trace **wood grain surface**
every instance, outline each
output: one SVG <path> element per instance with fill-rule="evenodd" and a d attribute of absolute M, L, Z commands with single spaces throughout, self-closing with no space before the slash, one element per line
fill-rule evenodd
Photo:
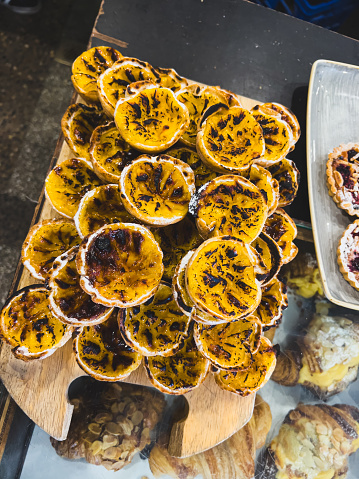
<path fill-rule="evenodd" d="M 51 436 L 59 440 L 66 438 L 70 424 L 73 407 L 68 401 L 68 390 L 70 385 L 76 378 L 87 375 L 77 365 L 72 349 L 71 340 L 66 345 L 44 360 L 24 362 L 13 357 L 9 344 L 2 344 L 0 354 L 0 376 L 6 388 L 14 400 L 34 422 Z M 185 395 L 188 405 L 188 415 L 173 425 L 169 443 L 169 453 L 174 456 L 185 457 L 207 450 L 225 440 L 246 424 L 252 415 L 255 395 L 244 398 L 219 388 L 210 374 L 205 382 L 196 389 Z M 48 219 L 59 217 L 42 192 L 34 218 L 33 223 Z M 37 283 L 26 269 L 19 265 L 13 290 L 18 290 L 28 285 Z M 75 156 L 61 137 L 51 167 L 67 159 Z M 129 383 L 147 386 L 151 386 L 144 369 L 142 365 L 124 381 Z M 258 102 L 239 96 L 245 108 L 251 108 Z"/>

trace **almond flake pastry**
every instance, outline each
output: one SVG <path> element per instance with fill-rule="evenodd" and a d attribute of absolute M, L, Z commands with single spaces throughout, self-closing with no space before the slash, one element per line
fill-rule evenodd
<path fill-rule="evenodd" d="M 166 404 L 162 394 L 150 388 L 135 386 L 128 384 L 102 384 L 92 381 L 86 383 L 80 394 L 70 401 L 74 406 L 74 411 L 67 439 L 62 442 L 50 437 L 51 443 L 58 455 L 67 459 L 83 459 L 92 464 L 104 467 L 108 470 L 117 471 L 131 462 L 135 455 L 151 443 L 157 424 L 161 419 Z"/>

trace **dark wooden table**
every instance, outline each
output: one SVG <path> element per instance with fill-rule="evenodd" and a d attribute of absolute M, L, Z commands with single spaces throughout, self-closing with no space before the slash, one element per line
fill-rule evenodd
<path fill-rule="evenodd" d="M 311 68 L 314 61 L 320 58 L 348 63 L 359 64 L 359 42 L 335 33 L 243 0 L 157 0 L 153 2 L 146 0 L 104 0 L 90 40 L 90 46 L 110 45 L 119 49 L 124 55 L 136 57 L 157 66 L 174 68 L 183 76 L 211 85 L 219 85 L 241 95 L 261 101 L 276 101 L 290 107 L 298 117 L 302 128 L 302 136 L 290 158 L 296 162 L 302 174 L 300 193 L 291 207 L 291 216 L 309 221 L 309 210 L 307 202 L 305 136 L 307 91 Z M 32 423 L 10 399 L 0 384 L 0 479 L 13 479 L 20 476 L 21 468 L 32 433 Z"/>

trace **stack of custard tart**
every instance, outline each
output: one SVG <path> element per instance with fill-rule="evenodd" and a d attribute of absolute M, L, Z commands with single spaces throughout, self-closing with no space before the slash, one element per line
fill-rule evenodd
<path fill-rule="evenodd" d="M 62 119 L 62 131 L 73 155 L 55 166 L 46 178 L 45 191 L 58 219 L 42 221 L 31 228 L 22 248 L 22 261 L 34 277 L 45 284 L 27 287 L 8 300 L 1 314 L 0 332 L 16 357 L 25 361 L 46 358 L 73 336 L 76 360 L 82 369 L 98 380 L 117 381 L 125 378 L 143 362 L 150 381 L 157 389 L 170 394 L 183 394 L 200 385 L 211 371 L 220 387 L 243 396 L 253 393 L 267 382 L 275 367 L 277 351 L 263 333 L 277 326 L 287 305 L 286 288 L 278 276 L 281 266 L 291 261 L 297 253 L 295 224 L 283 208 L 292 202 L 298 190 L 299 173 L 294 163 L 286 157 L 300 136 L 299 122 L 288 109 L 276 102 L 258 105 L 250 111 L 243 108 L 237 96 L 227 90 L 195 84 L 181 77 L 173 69 L 155 68 L 145 62 L 123 56 L 111 47 L 95 47 L 85 52 L 74 61 L 72 80 L 75 88 L 85 102 L 70 105 Z"/>

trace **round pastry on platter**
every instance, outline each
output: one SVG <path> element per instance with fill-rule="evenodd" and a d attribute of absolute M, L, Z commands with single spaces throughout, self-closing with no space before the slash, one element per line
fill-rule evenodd
<path fill-rule="evenodd" d="M 267 383 L 275 368 L 276 364 L 277 349 L 273 347 L 270 341 L 266 338 L 263 335 L 260 340 L 260 345 L 258 351 L 252 355 L 252 362 L 247 369 L 229 370 L 223 370 L 219 369 L 214 372 L 215 379 L 217 383 L 221 388 L 240 395 L 244 397 L 257 391 Z"/>
<path fill-rule="evenodd" d="M 99 102 L 97 83 L 98 77 L 107 69 L 113 65 L 117 61 L 123 57 L 120 52 L 111 47 L 100 46 L 98 47 L 94 47 L 82 53 L 73 63 L 71 80 L 76 91 L 86 100 L 90 102 Z"/>
<path fill-rule="evenodd" d="M 60 214 L 68 218 L 73 218 L 77 212 L 81 199 L 87 192 L 101 184 L 101 182 L 94 172 L 90 163 L 86 160 L 82 158 L 72 158 L 65 160 L 51 170 L 45 181 L 45 193 L 53 208 Z"/>
<path fill-rule="evenodd" d="M 93 132 L 90 141 L 89 154 L 92 165 L 95 172 L 102 181 L 110 183 L 118 183 L 122 171 L 125 165 L 133 159 L 140 155 L 140 153 L 123 140 L 114 122 L 110 122 L 105 125 L 99 126 Z"/>
<path fill-rule="evenodd" d="M 281 250 L 277 243 L 266 233 L 262 232 L 251 244 L 251 245 L 257 252 L 259 256 L 259 263 L 261 268 L 263 272 L 257 274 L 257 278 L 261 283 L 262 287 L 269 283 L 272 279 L 276 277 L 282 265 L 282 255 Z"/>
<path fill-rule="evenodd" d="M 297 229 L 295 224 L 291 217 L 282 209 L 278 208 L 267 220 L 264 226 L 263 231 L 273 239 L 277 243 L 281 250 L 283 264 L 290 262 L 296 255 L 298 251 L 298 247 L 293 242 L 297 234 Z"/>
<path fill-rule="evenodd" d="M 182 347 L 173 355 L 168 357 L 158 356 L 149 356 L 144 358 L 144 363 L 147 374 L 153 386 L 164 393 L 178 395 L 187 393 L 200 385 L 205 379 L 209 370 L 210 363 L 198 350 L 193 338 L 193 333 L 188 338 L 184 340 Z"/>
<path fill-rule="evenodd" d="M 25 361 L 45 358 L 54 353 L 57 349 L 61 347 L 71 338 L 72 332 L 72 328 L 64 324 L 52 314 L 49 305 L 49 291 L 42 285 L 31 285 L 17 292 L 7 301 L 2 310 L 0 316 L 0 335 L 3 340 L 11 346 L 12 352 L 16 358 Z"/>
<path fill-rule="evenodd" d="M 76 230 L 76 227 L 73 221 L 64 219 L 58 219 L 56 220 L 44 220 L 36 224 L 30 229 L 22 247 L 21 260 L 25 267 L 30 271 L 31 275 L 37 279 L 45 281 L 49 277 L 54 260 L 59 256 L 74 246 L 80 244 L 81 240 Z"/>
<path fill-rule="evenodd" d="M 194 172 L 196 189 L 198 189 L 209 181 L 217 177 L 218 175 L 217 173 L 209 168 L 204 164 L 199 156 L 196 151 L 190 149 L 185 147 L 173 147 L 165 153 L 170 156 L 176 158 L 188 164 Z"/>
<path fill-rule="evenodd" d="M 100 75 L 97 82 L 99 96 L 102 106 L 109 117 L 113 117 L 116 105 L 119 100 L 126 97 L 125 96 L 127 86 L 134 82 L 146 80 L 154 82 L 159 81 L 159 74 L 151 65 L 146 62 L 141 61 L 135 58 L 123 57 Z"/>
<path fill-rule="evenodd" d="M 76 156 L 89 159 L 89 149 L 91 136 L 95 128 L 108 122 L 108 119 L 102 109 L 102 108 L 95 106 L 89 106 L 79 103 L 69 105 L 61 121 L 61 126 L 64 137 L 70 149 L 74 152 Z"/>
<path fill-rule="evenodd" d="M 162 252 L 151 232 L 145 227 L 141 225 L 125 223 L 117 223 L 104 226 L 84 239 L 80 247 L 77 257 L 77 270 L 81 276 L 80 284 L 84 291 L 91 296 L 93 301 L 110 307 L 114 306 L 124 308 L 142 304 L 154 294 L 158 287 L 163 273 Z"/>
<path fill-rule="evenodd" d="M 175 224 L 152 230 L 155 238 L 159 244 L 163 253 L 164 277 L 171 280 L 173 277 L 177 266 L 181 259 L 186 255 L 188 251 L 197 248 L 203 241 L 194 224 L 187 216 L 182 220 Z"/>
<path fill-rule="evenodd" d="M 125 341 L 135 350 L 146 356 L 169 356 L 174 354 L 180 347 L 184 337 L 187 335 L 190 319 L 180 309 L 177 305 L 174 299 L 171 285 L 162 281 L 154 296 L 141 305 L 120 310 L 118 319 L 121 332 Z"/>
<path fill-rule="evenodd" d="M 262 157 L 265 151 L 265 144 L 262 129 L 251 113 L 244 109 L 239 107 L 233 107 L 228 109 L 224 108 L 220 109 L 205 119 L 198 131 L 196 143 L 197 151 L 204 163 L 214 170 L 223 173 L 234 172 L 232 173 L 243 174 L 247 173 L 252 163 Z"/>
<path fill-rule="evenodd" d="M 338 207 L 344 210 L 349 214 L 353 216 L 359 216 L 359 185 L 358 181 L 359 175 L 359 161 L 353 161 L 351 162 L 339 159 L 329 159 L 327 162 L 326 174 L 327 172 L 327 184 L 329 192 Z"/>
<path fill-rule="evenodd" d="M 359 143 L 349 143 L 347 144 L 342 144 L 334 148 L 333 151 L 328 154 L 328 158 L 332 160 L 333 159 L 341 160 L 346 161 L 350 163 L 359 163 Z"/>
<path fill-rule="evenodd" d="M 349 282 L 355 289 L 359 290 L 359 219 L 357 219 L 346 228 L 339 242 L 337 250 L 337 259 L 340 270 L 345 280 Z"/>
<path fill-rule="evenodd" d="M 287 289 L 285 284 L 277 278 L 273 278 L 271 281 L 262 287 L 262 295 L 260 304 L 252 314 L 260 320 L 264 331 L 276 326 L 280 323 L 284 309 L 288 308 L 288 300 L 286 292 Z"/>
<path fill-rule="evenodd" d="M 252 356 L 259 348 L 262 327 L 258 319 L 252 316 L 249 316 L 240 320 L 218 325 L 212 326 L 196 323 L 194 327 L 194 338 L 199 351 L 217 367 L 224 369 L 240 368 L 246 365 L 245 368 L 251 362 Z"/>
<path fill-rule="evenodd" d="M 195 191 L 195 180 L 193 172 L 187 163 L 163 154 L 156 157 L 143 155 L 134 160 L 122 170 L 119 184 L 123 203 L 128 212 L 140 221 L 151 225 L 164 226 L 181 221 L 186 216 L 191 197 Z"/>
<path fill-rule="evenodd" d="M 103 381 L 118 381 L 126 378 L 133 371 L 138 368 L 142 360 L 142 355 L 130 348 L 125 342 L 120 332 L 117 322 L 117 313 L 115 310 L 110 317 L 110 318 L 100 324 L 92 326 L 84 326 L 74 340 L 73 346 L 78 365 L 88 374 L 98 380 Z"/>
<path fill-rule="evenodd" d="M 265 114 L 260 111 L 252 111 L 252 115 L 259 124 L 261 126 L 264 138 L 265 146 L 265 151 L 262 158 L 257 159 L 256 163 L 262 166 L 267 167 L 284 158 L 289 152 L 293 144 L 293 136 L 292 131 L 288 124 L 279 117 Z"/>
<path fill-rule="evenodd" d="M 117 184 L 109 184 L 96 187 L 84 195 L 80 203 L 76 214 L 74 220 L 78 233 L 82 238 L 94 232 L 104 225 L 118 222 L 127 223 L 136 223 L 137 221 L 133 216 L 128 213 L 123 204 L 120 192 Z"/>
<path fill-rule="evenodd" d="M 155 153 L 162 152 L 170 147 L 179 140 L 188 127 L 189 123 L 189 114 L 187 108 L 180 102 L 176 98 L 172 90 L 167 88 L 151 86 L 128 98 L 119 100 L 116 107 L 114 117 L 116 125 L 123 139 L 133 147 L 141 151 Z"/>
<path fill-rule="evenodd" d="M 89 326 L 103 322 L 109 317 L 113 309 L 93 302 L 90 296 L 84 292 L 80 286 L 80 277 L 77 271 L 76 264 L 76 257 L 79 247 L 75 246 L 59 257 L 54 261 L 50 278 L 48 284 L 51 290 L 49 297 L 49 302 L 51 311 L 58 319 L 67 324 L 78 327 L 85 326 Z"/>
<path fill-rule="evenodd" d="M 267 167 L 273 178 L 278 181 L 279 187 L 279 197 L 278 206 L 283 207 L 287 206 L 292 203 L 296 196 L 299 186 L 300 174 L 294 162 L 286 158 L 285 158 L 271 166 Z"/>
<path fill-rule="evenodd" d="M 260 303 L 261 295 L 260 284 L 256 277 L 256 268 L 258 264 L 257 253 L 252 247 L 233 237 L 227 236 L 222 236 L 206 240 L 195 252 L 189 260 L 186 271 L 186 287 L 191 299 L 200 310 L 224 322 L 235 321 L 254 311 Z"/>
<path fill-rule="evenodd" d="M 176 96 L 178 100 L 186 106 L 189 112 L 190 118 L 190 122 L 186 132 L 182 135 L 181 140 L 183 144 L 192 148 L 196 147 L 196 140 L 198 127 L 200 119 L 207 109 L 214 105 L 223 104 L 228 106 L 229 98 L 228 92 L 223 92 L 218 88 L 205 86 L 197 84 L 191 84 L 177 92 Z"/>
<path fill-rule="evenodd" d="M 205 238 L 226 235 L 231 235 L 241 240 L 246 243 L 252 242 L 260 233 L 267 218 L 268 208 L 264 197 L 260 190 L 252 183 L 248 180 L 238 175 L 222 175 L 212 180 L 202 187 L 191 199 L 189 210 L 196 219 L 196 222 L 199 233 Z"/>

